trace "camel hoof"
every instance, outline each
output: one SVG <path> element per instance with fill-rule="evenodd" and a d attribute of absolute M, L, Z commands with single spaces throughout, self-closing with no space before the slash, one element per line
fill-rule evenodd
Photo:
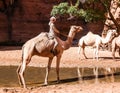
<path fill-rule="evenodd" d="M 27 90 L 28 88 L 25 86 L 26 87 L 22 87 Z"/>
<path fill-rule="evenodd" d="M 43 86 L 47 86 L 48 84 L 49 83 L 44 83 Z"/>
<path fill-rule="evenodd" d="M 58 80 L 57 83 L 58 84 L 62 81 Z"/>
<path fill-rule="evenodd" d="M 83 58 L 88 59 L 86 56 Z"/>

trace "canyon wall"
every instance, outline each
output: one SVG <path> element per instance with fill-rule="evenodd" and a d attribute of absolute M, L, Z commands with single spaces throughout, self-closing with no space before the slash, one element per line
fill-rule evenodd
<path fill-rule="evenodd" d="M 53 5 L 60 4 L 58 3 L 62 2 L 66 0 L 20 0 L 19 6 L 16 9 L 12 19 L 12 28 L 13 28 L 11 36 L 13 41 L 22 43 L 25 42 L 31 38 L 35 37 L 37 35 L 41 32 L 48 32 L 49 28 L 48 24 L 50 16 L 50 13 L 52 9 Z M 78 20 L 74 20 L 70 21 L 66 19 L 62 18 L 61 19 L 57 19 L 56 26 L 60 31 L 60 32 L 64 34 L 68 34 L 69 30 L 71 25 L 79 25 L 83 27 L 84 29 L 84 31 L 79 33 L 75 36 L 75 39 L 78 39 L 88 31 L 92 31 L 97 33 L 100 34 L 101 34 L 103 27 L 104 23 L 100 22 L 93 23 L 89 23 L 87 24 L 82 21 Z M 8 37 L 8 31 L 6 15 L 4 13 L 0 13 L 0 42 L 4 42 L 9 40 Z M 65 39 L 67 38 L 63 36 L 59 36 L 63 39 Z"/>

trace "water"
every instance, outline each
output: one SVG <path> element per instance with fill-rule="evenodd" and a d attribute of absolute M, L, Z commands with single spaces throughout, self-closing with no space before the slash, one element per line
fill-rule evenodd
<path fill-rule="evenodd" d="M 105 71 L 107 70 L 100 68 L 99 67 L 98 74 L 98 79 L 96 79 L 92 68 L 84 68 L 84 73 L 82 74 L 82 78 L 78 78 L 78 76 L 79 76 L 77 71 L 79 70 L 76 68 L 60 68 L 60 77 L 61 83 L 65 83 L 74 84 L 79 82 L 80 80 L 78 79 L 82 79 L 85 82 L 89 83 L 93 83 L 97 81 L 96 80 L 100 82 L 120 82 L 120 70 L 118 67 L 117 69 L 114 73 L 110 72 L 107 73 L 107 78 L 105 75 Z M 0 87 L 19 87 L 18 79 L 16 71 L 17 67 L 15 66 L 0 66 Z M 27 67 L 26 71 L 25 72 L 25 78 L 27 86 L 33 86 L 42 85 L 44 82 L 45 75 L 46 71 L 45 73 L 45 68 L 31 67 Z M 49 75 L 49 84 L 56 84 L 56 72 L 55 68 L 52 68 Z M 115 74 L 114 75 L 114 76 L 111 75 Z"/>

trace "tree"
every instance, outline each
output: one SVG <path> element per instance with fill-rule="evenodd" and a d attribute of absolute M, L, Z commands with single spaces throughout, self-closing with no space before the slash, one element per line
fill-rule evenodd
<path fill-rule="evenodd" d="M 81 2 L 82 0 L 77 0 L 75 4 L 73 4 L 72 0 L 68 1 L 70 2 L 63 2 L 58 5 L 53 6 L 53 8 L 51 12 L 51 15 L 54 16 L 64 16 L 68 15 L 67 16 L 69 15 L 68 19 L 76 18 L 80 18 L 85 20 L 85 22 L 89 22 L 94 21 L 101 19 L 104 20 L 104 11 L 100 11 L 97 9 L 95 9 L 94 4 L 99 1 L 97 0 L 92 1 L 94 0 L 87 0 L 86 3 L 85 0 L 83 0 L 84 2 Z M 90 6 L 91 4 L 92 6 L 92 7 Z"/>
<path fill-rule="evenodd" d="M 119 3 L 120 5 L 120 0 L 115 0 L 117 1 L 111 0 L 104 0 L 106 1 L 99 0 L 103 5 L 107 11 L 108 15 L 109 13 L 110 18 L 109 17 L 107 17 L 112 20 L 114 24 L 117 29 L 117 32 L 120 33 L 120 24 L 118 24 L 118 23 L 114 16 L 111 12 L 110 6 L 111 7 L 113 7 L 109 5 L 111 5 L 111 1 L 112 3 L 113 1 L 117 3 L 117 5 L 118 3 L 117 8 L 120 7 Z M 107 25 L 110 26 L 111 26 L 111 24 Z"/>
<path fill-rule="evenodd" d="M 109 13 L 109 15 L 117 29 L 118 32 L 120 32 L 120 25 L 119 25 L 111 12 L 110 8 L 111 2 L 113 0 L 76 0 L 76 2 L 77 3 L 73 4 L 73 0 L 70 0 L 70 2 L 63 2 L 58 5 L 53 6 L 53 8 L 51 12 L 51 15 L 54 16 L 66 16 L 67 14 L 68 19 L 77 18 L 84 19 L 85 22 L 93 22 L 99 20 L 106 22 L 105 21 L 106 18 L 105 13 Z M 105 9 L 101 10 L 96 6 L 98 3 L 102 5 L 101 6 Z M 120 2 L 120 0 L 119 0 L 119 4 Z"/>

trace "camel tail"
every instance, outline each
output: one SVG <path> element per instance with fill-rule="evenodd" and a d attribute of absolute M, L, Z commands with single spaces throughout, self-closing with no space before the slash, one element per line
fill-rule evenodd
<path fill-rule="evenodd" d="M 79 41 L 78 46 L 78 54 L 80 54 L 80 50 L 81 48 L 84 44 L 83 38 L 82 37 Z"/>

